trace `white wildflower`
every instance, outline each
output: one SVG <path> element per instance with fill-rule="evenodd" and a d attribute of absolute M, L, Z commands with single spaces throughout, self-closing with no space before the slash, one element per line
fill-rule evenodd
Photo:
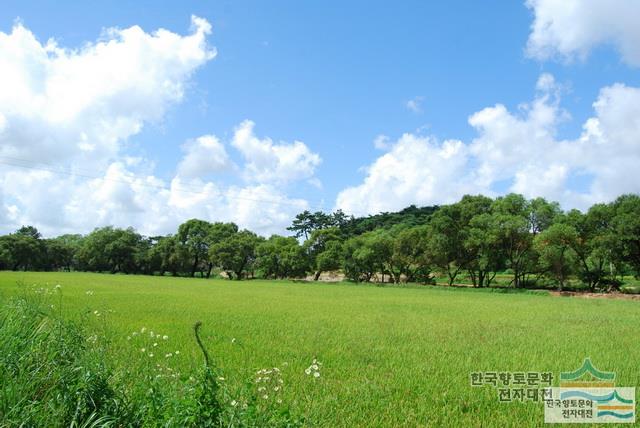
<path fill-rule="evenodd" d="M 168 340 L 169 336 L 168 338 L 168 335 L 165 335 L 163 336 L 162 337 L 163 340 Z"/>
<path fill-rule="evenodd" d="M 238 403 L 237 402 L 236 400 L 232 400 L 230 404 L 232 405 L 230 406 L 236 407 Z"/>
<path fill-rule="evenodd" d="M 318 372 L 314 372 L 314 377 L 316 378 L 320 377 L 320 373 Z"/>

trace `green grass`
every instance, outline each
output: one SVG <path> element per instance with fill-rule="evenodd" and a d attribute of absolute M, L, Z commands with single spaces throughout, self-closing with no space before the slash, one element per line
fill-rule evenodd
<path fill-rule="evenodd" d="M 143 327 L 170 338 L 159 342 L 155 358 L 164 358 L 164 353 L 181 351 L 171 362 L 184 372 L 200 366 L 203 359 L 192 337 L 192 324 L 199 319 L 203 322 L 203 339 L 232 390 L 253 376 L 257 370 L 276 366 L 283 370 L 283 398 L 313 426 L 540 426 L 544 420 L 541 403 L 498 403 L 496 390 L 489 387 L 473 388 L 468 384 L 471 371 L 568 371 L 578 368 L 587 355 L 601 370 L 616 371 L 618 386 L 640 386 L 640 340 L 640 306 L 638 301 L 552 297 L 535 293 L 498 293 L 479 290 L 452 290 L 433 287 L 383 287 L 342 284 L 309 284 L 280 281 L 234 281 L 181 278 L 70 273 L 29 273 L 1 272 L 0 293 L 4 299 L 25 287 L 61 285 L 63 316 L 78 319 L 89 314 L 96 328 L 112 336 L 107 354 L 122 367 L 141 357 L 139 335 L 127 341 L 127 336 Z M 303 373 L 315 357 L 324 364 L 317 380 Z"/>

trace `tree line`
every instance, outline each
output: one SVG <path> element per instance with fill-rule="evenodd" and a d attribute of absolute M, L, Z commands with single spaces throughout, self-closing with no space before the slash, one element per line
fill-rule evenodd
<path fill-rule="evenodd" d="M 341 271 L 347 279 L 357 282 L 433 283 L 438 279 L 452 285 L 464 280 L 474 287 L 498 286 L 497 275 L 508 276 L 509 280 L 504 286 L 527 288 L 552 284 L 561 290 L 570 283 L 591 291 L 619 289 L 625 275 L 640 276 L 640 195 L 622 195 L 610 204 L 596 204 L 584 213 L 578 210 L 562 211 L 558 203 L 539 198 L 529 200 L 517 193 L 493 199 L 485 196 L 464 196 L 459 202 L 439 207 L 409 207 L 397 213 L 386 213 L 360 218 L 349 217 L 340 211 L 329 213 L 306 211 L 297 215 L 289 229 L 294 236 L 275 235 L 265 238 L 234 224 L 191 219 L 180 225 L 175 235 L 147 237 L 130 228 L 101 227 L 85 236 L 76 234 L 44 239 L 35 227 L 25 225 L 14 233 L 0 237 L 0 268 L 15 270 L 69 270 L 137 274 L 210 277 L 215 271 L 230 279 L 256 278 L 301 278 L 310 275 L 317 280 L 323 272 Z"/>

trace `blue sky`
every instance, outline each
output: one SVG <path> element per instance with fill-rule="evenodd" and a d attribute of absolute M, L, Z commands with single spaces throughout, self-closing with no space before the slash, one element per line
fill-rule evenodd
<path fill-rule="evenodd" d="M 43 44 L 52 37 L 61 48 L 77 49 L 109 39 L 104 29 L 139 26 L 149 35 L 161 27 L 184 38 L 190 33 L 191 15 L 206 19 L 213 29 L 206 37 L 207 47 L 218 51 L 215 57 L 191 68 L 181 80 L 186 90 L 180 100 L 160 101 L 162 114 L 140 121 L 140 130 L 118 137 L 118 149 L 110 154 L 112 163 L 126 156 L 139 156 L 146 167 L 131 167 L 131 175 L 149 174 L 167 184 L 174 178 L 187 141 L 214 134 L 222 143 L 236 170 L 211 171 L 198 178 L 223 187 L 264 184 L 242 173 L 248 158 L 230 145 L 236 128 L 246 119 L 255 123 L 255 136 L 272 139 L 273 144 L 301 142 L 322 160 L 307 177 L 271 183 L 283 198 L 305 202 L 297 206 L 330 210 L 337 207 L 359 214 L 400 208 L 409 203 L 422 205 L 452 201 L 466 191 L 487 193 L 527 189 L 525 180 L 513 187 L 519 174 L 533 166 L 528 164 L 507 174 L 491 173 L 491 177 L 469 176 L 466 184 L 451 189 L 451 177 L 435 172 L 427 176 L 381 176 L 387 162 L 398 167 L 406 158 L 434 154 L 411 167 L 420 169 L 449 158 L 440 151 L 446 140 L 459 140 L 463 145 L 454 152 L 466 160 L 452 167 L 464 174 L 483 165 L 494 171 L 504 167 L 476 153 L 499 144 L 521 145 L 517 137 L 538 126 L 552 136 L 544 144 L 559 145 L 563 141 L 578 141 L 589 118 L 597 117 L 593 107 L 603 89 L 620 82 L 628 89 L 640 85 L 635 52 L 625 52 L 625 43 L 640 42 L 633 30 L 620 23 L 620 31 L 610 34 L 611 22 L 622 18 L 603 13 L 603 23 L 584 22 L 583 42 L 566 47 L 560 2 L 539 0 L 526 4 L 515 1 L 384 2 L 380 1 L 326 2 L 275 1 L 83 2 L 4 1 L 0 14 L 0 32 L 10 34 L 17 20 Z M 567 162 L 548 174 L 561 174 L 563 188 L 544 187 L 527 193 L 558 199 L 566 206 L 585 207 L 594 202 L 634 188 L 622 187 L 603 193 L 615 176 L 598 183 L 591 165 Z M 29 220 L 54 233 L 75 227 L 88 229 L 100 224 L 52 221 L 25 207 L 5 179 L 4 200 L 6 207 L 3 229 Z M 527 107 L 546 96 L 545 103 L 557 120 L 540 124 L 527 118 Z M 468 123 L 472 114 L 503 104 L 509 117 L 491 118 L 476 127 Z M 497 134 L 512 118 L 524 120 L 521 130 L 505 136 Z M 531 30 L 537 16 L 555 30 L 551 37 Z M 105 215 L 99 222 L 140 224 L 133 217 Z M 286 222 L 284 217 L 260 225 L 267 231 L 278 231 Z M 536 86 L 542 75 L 554 76 L 552 86 L 541 92 Z M 235 218 L 232 210 L 219 216 L 255 226 L 246 216 Z M 388 137 L 384 149 L 374 147 L 374 140 L 381 135 Z M 58 158 L 48 164 L 82 167 Z M 533 33 L 547 41 L 531 48 Z M 92 168 L 100 176 L 109 167 L 107 163 Z M 524 151 L 521 156 L 539 159 L 538 153 Z M 435 183 L 427 190 L 420 188 L 420 181 Z M 394 183 L 404 191 L 394 195 Z M 164 228 L 180 219 L 178 213 Z M 354 190 L 339 198 L 344 189 Z M 401 141 L 404 133 L 413 140 Z M 531 147 L 544 145 L 531 140 Z M 585 1 L 585 9 L 596 3 Z"/>

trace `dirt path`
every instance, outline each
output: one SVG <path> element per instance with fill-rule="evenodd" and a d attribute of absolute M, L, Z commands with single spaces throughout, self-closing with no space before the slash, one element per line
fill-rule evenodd
<path fill-rule="evenodd" d="M 562 291 L 564 292 L 554 291 L 549 291 L 550 294 L 555 296 L 568 297 L 596 298 L 616 299 L 635 300 L 640 301 L 640 295 L 626 294 L 617 292 L 611 293 L 600 293 L 580 292 Z"/>

